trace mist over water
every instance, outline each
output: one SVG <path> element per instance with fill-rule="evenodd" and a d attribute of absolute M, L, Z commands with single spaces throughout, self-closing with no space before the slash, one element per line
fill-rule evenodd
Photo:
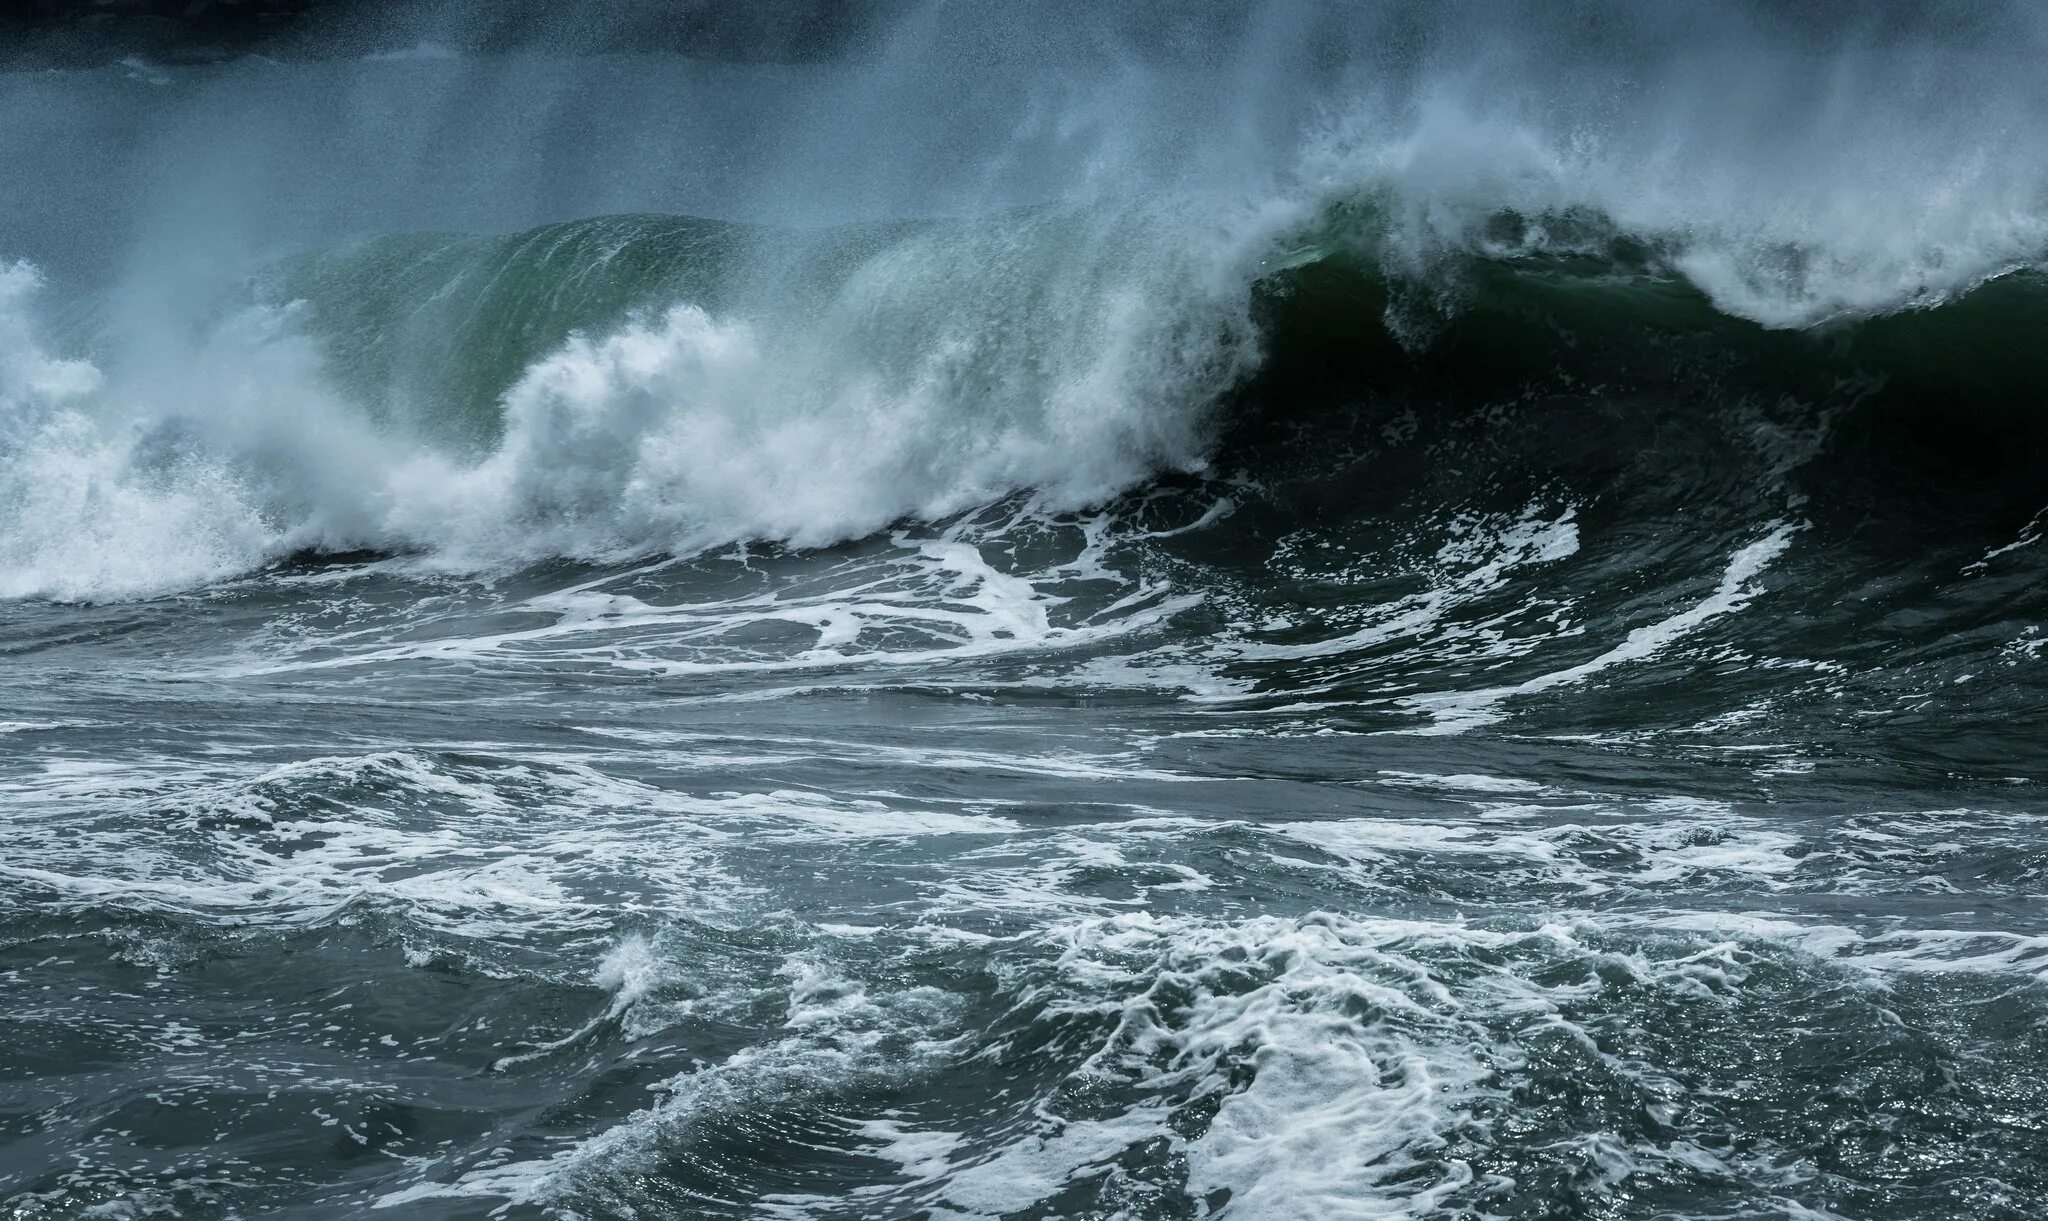
<path fill-rule="evenodd" d="M 0 1016 L 0 1204 L 26 1217 L 2036 1217 L 2048 1202 L 2042 820 L 2048 360 L 2048 21 L 2034 5 L 963 4 L 846 6 L 338 5 L 217 54 L 99 55 L 76 29 L 35 34 L 0 85 Z"/>
<path fill-rule="evenodd" d="M 186 495 L 151 467 L 165 433 L 218 508 L 185 554 L 122 570 L 121 522 L 88 520 L 98 562 L 7 532 L 15 592 L 77 597 L 161 593 L 310 548 L 444 549 L 469 561 L 681 549 L 758 537 L 816 546 L 1036 489 L 1071 508 L 1208 460 L 1220 436 L 1217 405 L 1261 360 L 1252 302 L 1277 265 L 1346 250 L 1395 286 L 1383 320 L 1353 320 L 1419 349 L 1458 312 L 1471 261 L 1581 256 L 1587 276 L 1652 277 L 1690 288 L 1731 318 L 1790 328 L 1941 304 L 1992 277 L 2033 268 L 2047 242 L 2038 74 L 2024 70 L 2042 35 L 2031 10 L 1921 13 L 1922 25 L 1720 8 L 1535 15 L 1505 7 L 1479 22 L 1395 6 L 1362 14 L 1316 4 L 1242 10 L 903 8 L 832 57 L 799 63 L 716 63 L 637 53 L 555 54 L 495 29 L 500 52 L 464 55 L 434 41 L 354 57 L 12 74 L 11 193 L 4 247 L 59 284 L 9 295 L 20 360 L 89 359 L 104 385 L 58 401 L 30 380 L 8 392 L 80 424 L 18 450 L 107 480 L 131 497 Z M 347 250 L 397 233 L 531 232 L 454 251 L 417 237 L 351 262 Z M 630 226 L 623 214 L 689 215 L 762 228 Z M 278 267 L 311 254 L 331 267 L 308 297 Z M 568 428 L 590 436 L 559 472 L 535 458 Z M 530 546 L 488 536 L 524 515 L 542 523 Z M 420 380 L 445 363 L 492 364 L 453 384 Z M 423 493 L 461 482 L 473 515 Z M 352 371 L 333 348 L 387 367 Z M 861 458 L 827 474 L 826 450 Z"/>

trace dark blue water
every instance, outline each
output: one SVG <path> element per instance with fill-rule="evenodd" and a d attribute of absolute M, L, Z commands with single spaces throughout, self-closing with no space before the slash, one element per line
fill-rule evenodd
<path fill-rule="evenodd" d="M 0 293 L 0 1206 L 6 1218 L 1562 1218 L 2032 1221 L 2048 1208 L 2048 426 L 2038 412 L 2046 212 L 2038 82 L 2004 67 L 2040 40 L 2026 13 L 1980 5 L 1944 27 L 1815 29 L 1759 8 L 1605 15 L 1606 40 L 1525 14 L 1481 33 L 1396 8 L 1373 17 L 1306 3 L 1249 16 L 985 15 L 913 5 L 853 60 L 741 65 L 525 46 L 0 76 L 17 178 Z M 95 223 L 69 204 L 96 158 L 134 193 Z"/>

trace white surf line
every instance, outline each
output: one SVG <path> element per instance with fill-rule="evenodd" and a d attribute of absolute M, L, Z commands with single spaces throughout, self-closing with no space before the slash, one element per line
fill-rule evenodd
<path fill-rule="evenodd" d="M 1965 573 L 1975 573 L 1985 571 L 1994 559 L 2028 547 L 2040 541 L 2044 534 L 2044 523 L 2048 523 L 2048 508 L 2044 508 L 2025 524 L 2013 542 L 1986 551 L 1984 555 L 1961 570 Z"/>
<path fill-rule="evenodd" d="M 1798 526 L 1780 521 L 1768 534 L 1736 551 L 1713 594 L 1681 613 L 1633 630 L 1621 644 L 1583 663 L 1508 686 L 1471 691 L 1455 691 L 1403 697 L 1400 704 L 1428 713 L 1433 720 L 1426 726 L 1385 732 L 1415 735 L 1453 735 L 1500 720 L 1505 715 L 1498 706 L 1512 697 L 1532 694 L 1573 683 L 1614 666 L 1652 656 L 1710 620 L 1743 609 L 1758 591 L 1750 582 L 1786 549 Z"/>
<path fill-rule="evenodd" d="M 924 551 L 936 568 L 979 583 L 977 592 L 954 594 L 950 600 L 976 608 L 964 611 L 944 605 L 882 600 L 790 603 L 773 591 L 740 600 L 657 607 L 623 595 L 596 596 L 596 605 L 581 606 L 559 594 L 541 595 L 510 608 L 561 615 L 555 623 L 528 629 L 394 646 L 330 658 L 233 665 L 204 673 L 209 677 L 237 678 L 415 661 L 474 661 L 510 656 L 510 646 L 539 644 L 592 633 L 657 628 L 665 633 L 659 643 L 678 645 L 719 638 L 742 622 L 780 621 L 810 626 L 821 634 L 814 647 L 792 657 L 711 662 L 653 657 L 622 657 L 616 644 L 533 655 L 538 661 L 588 661 L 619 669 L 668 675 L 797 671 L 857 664 L 895 667 L 1094 642 L 1144 630 L 1198 603 L 1199 596 L 1167 597 L 1117 623 L 1055 628 L 1044 615 L 1045 607 L 1067 600 L 1039 592 L 1027 581 L 993 571 L 955 567 L 958 553 Z M 959 633 L 951 643 L 915 651 L 847 653 L 840 651 L 870 625 L 908 622 Z M 886 584 L 881 577 L 863 587 L 834 594 L 839 598 Z"/>

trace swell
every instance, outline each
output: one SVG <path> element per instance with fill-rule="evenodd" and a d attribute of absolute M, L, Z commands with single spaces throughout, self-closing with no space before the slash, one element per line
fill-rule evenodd
<path fill-rule="evenodd" d="M 1394 265 L 1353 233 L 1307 242 L 1257 285 L 1255 311 L 1264 349 L 1260 368 L 1229 394 L 1219 463 L 1252 470 L 1331 474 L 1373 432 L 1407 411 L 1440 418 L 1452 430 L 1539 403 L 1551 436 L 1583 431 L 1564 450 L 1643 448 L 1622 470 L 1574 475 L 1588 491 L 1606 481 L 1712 488 L 1727 439 L 1748 430 L 1808 438 L 1771 461 L 1745 460 L 1766 483 L 1804 467 L 1802 514 L 1854 518 L 1875 504 L 1910 505 L 1932 523 L 1980 513 L 2009 535 L 2048 502 L 2048 421 L 2038 387 L 2048 383 L 2048 352 L 2032 339 L 2048 324 L 2048 280 L 2039 263 L 2018 263 L 1860 313 L 1833 313 L 1798 327 L 1772 326 L 1730 309 L 1674 267 L 1669 250 L 1607 230 L 1600 242 L 1501 255 L 1464 252 L 1434 260 L 1424 273 Z M 1538 445 L 1538 452 L 1497 454 L 1474 480 L 1531 484 L 1574 470 L 1570 456 Z M 1521 229 L 1528 221 L 1503 214 L 1500 229 Z"/>
<path fill-rule="evenodd" d="M 1893 396 L 1976 407 L 2015 408 L 2032 401 L 2048 359 L 2028 338 L 2048 322 L 2048 280 L 2035 265 L 2016 264 L 1866 311 L 1830 313 L 1799 326 L 1774 326 L 1726 308 L 1645 242 L 1617 236 L 1598 248 L 1491 256 L 1469 252 L 1436 259 L 1422 274 L 1392 268 L 1368 246 L 1324 237 L 1281 257 L 1282 269 L 1259 280 L 1257 296 L 1267 355 L 1257 380 L 1260 399 L 1311 399 L 1330 390 L 1349 391 L 1432 367 L 1452 371 L 1470 394 L 1555 373 L 1578 380 L 1676 384 L 1701 375 L 1704 362 L 1728 385 L 1824 400 L 1847 378 L 1879 383 Z M 1499 225 L 1520 227 L 1522 218 L 1503 213 Z"/>
<path fill-rule="evenodd" d="M 1389 250 L 1388 219 L 1369 203 L 1347 202 L 1282 232 L 1243 267 L 1261 358 L 1242 386 L 1210 386 L 1242 411 L 1282 410 L 1437 368 L 1456 371 L 1459 394 L 1482 394 L 1558 371 L 1581 381 L 1680 381 L 1710 362 L 1726 384 L 1823 400 L 1847 378 L 1880 385 L 1895 398 L 2010 410 L 2033 400 L 2048 359 L 2031 339 L 2048 321 L 2048 280 L 2035 264 L 2016 259 L 1918 287 L 1876 309 L 1829 309 L 1795 325 L 1771 324 L 1793 305 L 1758 311 L 1732 306 L 1686 276 L 1684 243 L 1633 237 L 1597 214 L 1528 217 L 1508 210 L 1487 215 L 1459 244 L 1418 258 Z M 480 447 L 498 440 L 504 394 L 534 365 L 578 334 L 603 336 L 675 301 L 717 314 L 752 308 L 768 283 L 795 312 L 829 310 L 834 293 L 892 245 L 935 236 L 971 247 L 978 231 L 1039 225 L 1052 243 L 1076 223 L 1052 209 L 1027 209 L 974 220 L 897 222 L 799 234 L 743 223 L 651 214 L 597 217 L 504 236 L 399 235 L 288 262 L 263 276 L 263 294 L 276 303 L 304 302 L 330 378 L 380 419 L 409 414 L 437 438 Z M 1816 257 L 1784 248 L 1774 258 L 1792 267 Z"/>
<path fill-rule="evenodd" d="M 1877 309 L 1842 309 L 1900 273 L 1827 253 L 1671 231 L 1641 235 L 1598 213 L 1489 211 L 1420 243 L 1410 219 L 1380 196 L 1343 196 L 1278 220 L 1224 205 L 1117 200 L 802 232 L 653 213 L 599 217 L 502 236 L 395 235 L 274 265 L 255 278 L 254 304 L 220 323 L 172 375 L 53 363 L 15 318 L 9 481 L 17 515 L 8 592 L 100 597 L 173 590 L 299 554 L 426 550 L 459 567 L 492 567 L 564 556 L 599 560 L 756 540 L 819 547 L 1028 494 L 1058 509 L 1100 504 L 1159 477 L 1314 465 L 1390 401 L 1461 419 L 1530 395 L 1572 400 L 1559 415 L 1610 428 L 1618 404 L 1637 414 L 1710 413 L 1731 401 L 1767 401 L 1814 422 L 1855 406 L 1870 464 L 1947 464 L 1950 481 L 2004 482 L 2016 504 L 2034 496 L 2044 423 L 2033 401 L 2048 360 L 2028 339 L 2048 318 L 2048 283 L 2016 247 L 1913 282 Z M 1746 296 L 1698 269 L 1742 265 Z M 18 271 L 9 303 L 19 315 L 33 278 Z"/>

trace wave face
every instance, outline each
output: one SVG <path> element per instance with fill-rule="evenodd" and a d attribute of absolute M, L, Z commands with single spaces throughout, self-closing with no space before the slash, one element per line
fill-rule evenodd
<path fill-rule="evenodd" d="M 498 239 L 389 239 L 260 275 L 261 292 L 200 343 L 203 363 L 91 394 L 47 392 L 31 380 L 52 358 L 26 346 L 20 413 L 39 433 L 20 446 L 23 499 L 35 501 L 3 545 L 16 573 L 9 593 L 83 597 L 157 593 L 308 550 L 433 550 L 455 565 L 488 566 L 554 556 L 617 557 L 759 540 L 812 548 L 863 536 L 904 518 L 934 520 L 1028 490 L 1063 508 L 1099 502 L 1158 473 L 1200 467 L 1215 433 L 1213 402 L 1252 366 L 1258 346 L 1244 286 L 1212 285 L 1206 261 L 1168 244 L 1150 218 L 1057 208 L 974 222 L 866 227 L 819 238 L 657 217 L 605 217 Z M 220 510 L 183 557 L 167 558 L 131 527 L 172 514 L 197 480 Z M 121 495 L 100 509 L 79 480 L 109 482 Z M 52 486 L 51 462 L 74 463 L 73 487 Z M 190 386 L 166 406 L 165 383 Z"/>
<path fill-rule="evenodd" d="M 98 299 L 49 307 L 103 384 L 55 403 L 29 379 L 6 389 L 20 419 L 4 470 L 29 508 L 0 538 L 11 594 L 104 598 L 169 592 L 309 549 L 433 550 L 461 566 L 695 550 L 745 539 L 820 546 L 1032 491 L 1073 508 L 1211 460 L 1239 389 L 1274 339 L 1254 316 L 1304 262 L 1342 258 L 1363 287 L 1322 326 L 1327 349 L 1422 351 L 1478 297 L 1519 294 L 1597 328 L 1640 309 L 1747 346 L 1740 326 L 1860 332 L 1859 319 L 1950 310 L 1986 282 L 2036 270 L 2048 248 L 2048 178 L 2031 123 L 2048 105 L 2030 71 L 1998 72 L 2042 40 L 2030 10 L 1926 11 L 1900 28 L 1735 9 L 1535 17 L 1503 10 L 1486 36 L 1395 6 L 1372 16 L 1294 4 L 1260 14 L 1186 13 L 1155 27 L 1135 11 L 1007 20 L 912 10 L 871 57 L 820 69 L 705 68 L 626 58 L 606 94 L 569 60 L 432 56 L 292 67 L 256 62 L 186 74 L 73 72 L 8 85 L 54 118 L 7 153 L 13 164 L 50 167 L 50 186 L 20 202 L 15 252 L 109 284 Z M 71 232 L 59 140 L 95 127 L 202 151 L 136 185 L 139 255 L 95 256 L 120 239 Z M 422 221 L 502 224 L 552 210 L 601 214 L 488 239 L 402 235 Z M 543 181 L 603 183 L 574 202 L 531 199 L 533 165 L 503 151 L 521 137 L 558 169 Z M 25 289 L 6 303 L 24 369 L 48 362 Z M 345 119 L 318 160 L 294 143 L 364 89 L 385 101 Z M 691 202 L 748 224 L 615 212 L 625 199 Z M 564 115 L 627 114 L 582 148 L 563 145 Z M 977 47 L 1005 52 L 965 107 L 953 101 Z M 138 522 L 193 515 L 173 551 Z M 1910 345 L 1946 347 L 1944 324 L 1933 322 L 1903 329 Z M 773 156 L 729 145 L 753 131 Z M 678 151 L 647 169 L 657 135 Z"/>
<path fill-rule="evenodd" d="M 2048 725 L 2048 351 L 2048 24 L 2035 6 L 1092 4 L 879 3 L 845 11 L 826 40 L 753 7 L 743 24 L 799 59 L 678 57 L 641 5 L 326 5 L 291 54 L 1 73 L 0 477 L 0 1012 L 19 1037 L 1 1040 L 0 1211 L 13 1216 L 691 1218 L 1947 1217 L 2015 1221 L 2048 1212 L 2048 920 L 2040 912 Z"/>

